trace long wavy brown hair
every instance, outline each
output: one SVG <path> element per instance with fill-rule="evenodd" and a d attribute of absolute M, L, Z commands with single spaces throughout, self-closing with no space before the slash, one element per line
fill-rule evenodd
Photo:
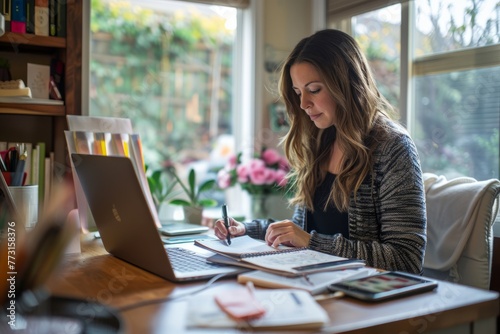
<path fill-rule="evenodd" d="M 383 141 L 387 132 L 387 120 L 397 114 L 377 88 L 368 64 L 358 45 L 352 37 L 338 30 L 325 29 L 301 40 L 288 57 L 282 67 L 279 86 L 281 97 L 285 104 L 290 124 L 290 130 L 282 139 L 285 153 L 292 168 L 288 177 L 294 191 L 290 203 L 305 205 L 309 210 L 313 210 L 313 198 L 316 187 L 323 181 L 327 171 L 328 164 L 333 148 L 333 142 L 337 141 L 344 153 L 344 157 L 325 207 L 333 202 L 340 211 L 347 211 L 351 193 L 355 195 L 361 184 L 372 169 L 372 153 L 378 142 Z M 294 92 L 290 72 L 291 65 L 306 62 L 315 67 L 337 105 L 336 114 L 336 125 L 326 129 L 318 129 L 300 106 L 300 97 Z"/>

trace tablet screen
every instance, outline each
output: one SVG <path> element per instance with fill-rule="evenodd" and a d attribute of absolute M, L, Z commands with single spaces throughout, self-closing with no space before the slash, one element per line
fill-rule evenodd
<path fill-rule="evenodd" d="M 437 286 L 437 282 L 421 277 L 399 272 L 386 272 L 384 273 L 357 279 L 344 281 L 330 286 L 330 290 L 342 291 L 348 295 L 365 300 L 376 300 L 405 295 L 432 290 Z"/>
<path fill-rule="evenodd" d="M 376 293 L 377 292 L 381 292 L 390 291 L 395 289 L 399 289 L 420 283 L 422 280 L 417 280 L 409 277 L 405 277 L 392 273 L 390 274 L 376 275 L 371 277 L 345 282 L 346 286 L 363 290 Z"/>

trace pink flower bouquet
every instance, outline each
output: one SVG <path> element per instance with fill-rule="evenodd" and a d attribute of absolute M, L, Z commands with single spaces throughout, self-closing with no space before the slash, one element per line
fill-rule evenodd
<path fill-rule="evenodd" d="M 281 155 L 276 149 L 264 148 L 261 153 L 256 155 L 247 161 L 241 161 L 242 153 L 230 157 L 225 167 L 218 172 L 217 181 L 219 188 L 226 189 L 238 183 L 245 190 L 252 195 L 262 195 L 267 194 L 280 193 L 284 191 L 287 184 L 286 176 L 289 171 L 289 166 L 285 157 Z"/>

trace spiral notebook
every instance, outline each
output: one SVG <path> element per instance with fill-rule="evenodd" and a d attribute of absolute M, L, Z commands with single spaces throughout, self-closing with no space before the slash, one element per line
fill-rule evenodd
<path fill-rule="evenodd" d="M 284 247 L 274 248 L 268 245 L 263 241 L 251 238 L 248 235 L 231 239 L 231 245 L 228 245 L 225 240 L 196 240 L 194 244 L 217 253 L 206 260 L 216 263 L 233 265 L 270 272 L 286 276 L 301 276 L 312 273 L 353 268 L 357 268 L 365 266 L 364 261 L 356 259 L 350 259 L 336 256 L 305 248 Z"/>

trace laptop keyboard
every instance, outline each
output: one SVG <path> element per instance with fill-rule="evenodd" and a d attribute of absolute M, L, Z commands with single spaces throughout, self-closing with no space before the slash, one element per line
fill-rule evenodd
<path fill-rule="evenodd" d="M 214 263 L 207 262 L 205 258 L 199 255 L 192 251 L 182 248 L 168 248 L 167 253 L 169 257 L 171 263 L 174 269 L 179 272 L 194 272 L 202 270 L 207 270 L 219 268 L 222 266 Z"/>

